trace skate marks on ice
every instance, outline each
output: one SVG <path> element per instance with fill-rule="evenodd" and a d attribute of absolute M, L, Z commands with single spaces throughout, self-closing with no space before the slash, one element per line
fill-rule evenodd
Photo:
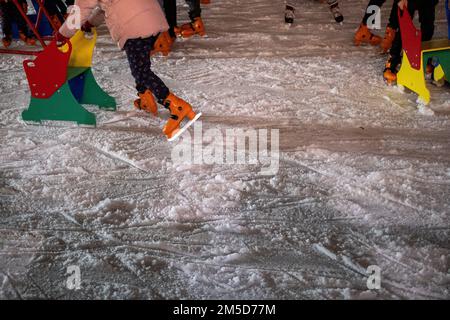
<path fill-rule="evenodd" d="M 21 273 L 14 280 L 15 287 L 22 297 L 41 297 L 45 294 L 54 297 L 142 297 L 155 298 L 182 297 L 301 297 L 372 297 L 365 289 L 365 279 L 361 272 L 373 259 L 390 271 L 389 285 L 380 295 L 386 297 L 418 296 L 423 297 L 444 297 L 438 287 L 445 274 L 440 255 L 445 255 L 445 238 L 449 229 L 430 228 L 415 230 L 408 227 L 409 219 L 420 219 L 417 208 L 436 215 L 436 225 L 442 226 L 442 199 L 437 199 L 436 208 L 420 208 L 421 199 L 407 207 L 395 202 L 379 203 L 381 193 L 391 194 L 391 190 L 380 190 L 379 181 L 398 172 L 412 191 L 405 198 L 415 198 L 422 184 L 411 165 L 430 168 L 422 174 L 425 182 L 430 172 L 436 175 L 430 186 L 436 190 L 448 188 L 449 181 L 442 178 L 433 163 L 443 160 L 442 150 L 447 150 L 448 140 L 441 139 L 442 148 L 436 148 L 430 163 L 414 154 L 399 157 L 391 151 L 396 142 L 401 146 L 411 133 L 371 131 L 358 135 L 360 129 L 308 128 L 300 123 L 281 121 L 284 125 L 281 134 L 282 168 L 280 174 L 269 179 L 259 177 L 246 168 L 239 170 L 235 168 L 200 166 L 178 170 L 151 155 L 164 154 L 164 144 L 147 131 L 118 132 L 114 134 L 107 130 L 77 130 L 49 129 L 49 136 L 58 137 L 58 143 L 36 143 L 40 148 L 27 147 L 8 164 L 11 173 L 24 164 L 19 159 L 32 159 L 30 172 L 22 171 L 19 186 L 10 175 L 6 181 L 21 191 L 5 208 L 15 211 L 20 208 L 31 215 L 24 221 L 4 220 L 5 227 L 44 235 L 45 241 L 29 266 L 26 279 Z M 405 249 L 385 244 L 401 237 L 410 242 L 411 232 L 425 241 L 436 244 L 436 252 L 429 258 L 437 261 L 432 280 L 419 293 L 410 290 L 426 277 L 413 275 L 419 269 L 423 252 L 416 253 L 414 247 L 408 257 L 398 256 Z M 83 264 L 86 288 L 81 292 L 69 293 L 61 284 L 64 280 L 64 265 Z M 210 125 L 215 126 L 222 121 L 226 123 L 245 124 L 247 120 L 209 117 Z M 391 216 L 400 212 L 405 215 L 405 227 L 391 227 Z M 260 118 L 253 125 L 279 126 L 279 122 L 271 124 Z M 398 284 L 399 273 L 414 283 Z M 380 175 L 373 174 L 373 163 L 380 164 Z M 323 254 L 322 246 L 334 254 L 335 260 Z M 41 173 L 38 165 L 47 158 L 47 168 Z M 41 290 L 31 286 L 28 277 L 33 277 Z M 384 248 L 374 256 L 374 247 Z M 372 151 L 356 158 L 365 149 Z M 38 200 L 29 203 L 29 195 Z M 358 241 L 348 237 L 351 232 Z M 87 169 L 78 168 L 81 162 Z M 217 211 L 218 200 L 222 209 Z"/>
<path fill-rule="evenodd" d="M 379 117 L 399 129 L 382 129 L 370 126 L 380 109 L 359 114 L 358 108 L 367 100 L 348 101 L 351 111 L 326 109 L 334 104 L 316 99 L 337 98 L 326 94 L 333 83 L 321 83 L 310 68 L 309 85 L 324 93 L 321 98 L 305 91 L 298 103 L 293 92 L 280 90 L 285 84 L 273 74 L 264 81 L 247 81 L 247 87 L 234 93 L 226 85 L 220 95 L 215 95 L 201 87 L 200 75 L 192 91 L 183 91 L 211 115 L 205 117 L 204 128 L 280 128 L 281 171 L 277 176 L 268 178 L 257 176 L 255 168 L 223 166 L 172 166 L 169 161 L 170 149 L 157 126 L 160 121 L 141 113 L 126 118 L 129 109 L 117 115 L 99 112 L 103 125 L 96 129 L 32 127 L 2 129 L 2 171 L 6 190 L 3 228 L 37 235 L 38 247 L 27 251 L 34 258 L 26 265 L 26 272 L 5 272 L 3 295 L 9 297 L 122 297 L 133 298 L 244 297 L 289 298 L 444 297 L 448 231 L 446 192 L 448 188 L 448 139 L 438 130 L 420 130 L 421 135 L 414 135 L 414 126 L 425 126 L 415 113 L 400 111 L 390 119 Z M 376 295 L 367 290 L 362 270 L 374 263 L 386 270 L 386 287 Z M 82 265 L 84 288 L 79 292 L 68 291 L 64 286 L 66 266 Z M 228 110 L 238 116 L 216 116 L 213 108 Z M 428 119 L 437 128 L 446 128 L 444 119 Z M 14 250 L 23 253 L 8 242 L 5 254 Z M 267 116 L 268 107 L 278 116 L 276 120 Z M 419 249 L 415 246 L 416 237 L 425 245 Z M 291 106 L 282 103 L 287 97 L 294 100 Z M 205 77 L 206 84 L 213 77 L 213 72 Z M 315 118 L 323 119 L 318 123 L 308 123 Z M 261 78 L 266 63 L 261 61 Z M 255 114 L 244 118 L 245 110 Z M 299 120 L 289 115 L 296 111 Z"/>

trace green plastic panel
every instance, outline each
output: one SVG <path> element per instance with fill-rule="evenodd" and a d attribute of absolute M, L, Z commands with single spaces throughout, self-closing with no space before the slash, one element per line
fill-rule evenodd
<path fill-rule="evenodd" d="M 43 121 L 62 121 L 75 122 L 80 125 L 96 126 L 96 118 L 94 114 L 88 111 L 77 102 L 72 93 L 68 84 L 66 82 L 51 98 L 45 99 L 37 99 L 32 97 L 30 103 L 29 108 L 22 113 L 22 117 L 24 121 L 28 121 L 40 123 Z"/>
<path fill-rule="evenodd" d="M 91 68 L 81 67 L 69 67 L 67 73 L 67 81 L 68 81 L 80 75 L 85 72 Z"/>
<path fill-rule="evenodd" d="M 82 98 L 80 102 L 82 104 L 86 104 L 99 106 L 102 109 L 110 110 L 115 112 L 117 105 L 115 99 L 107 94 L 97 83 L 90 68 L 89 68 L 84 72 L 85 78 L 84 89 Z"/>

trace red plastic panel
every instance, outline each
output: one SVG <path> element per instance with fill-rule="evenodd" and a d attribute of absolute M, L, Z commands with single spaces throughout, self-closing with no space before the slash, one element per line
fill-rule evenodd
<path fill-rule="evenodd" d="M 416 28 L 408 11 L 409 10 L 402 10 L 398 9 L 399 22 L 401 34 L 403 49 L 407 55 L 412 67 L 417 70 L 421 69 L 421 43 L 422 36 L 421 31 Z"/>
<path fill-rule="evenodd" d="M 37 55 L 36 60 L 25 60 L 23 63 L 32 95 L 35 98 L 45 99 L 51 97 L 67 80 L 67 69 L 72 49 L 72 45 L 68 41 L 68 48 L 67 52 L 63 52 L 57 47 L 55 40 L 45 48 L 44 51 Z"/>

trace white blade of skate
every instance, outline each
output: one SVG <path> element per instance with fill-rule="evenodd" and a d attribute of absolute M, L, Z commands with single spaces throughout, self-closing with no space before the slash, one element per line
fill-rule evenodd
<path fill-rule="evenodd" d="M 202 115 L 202 113 L 198 113 L 195 117 L 195 118 L 191 120 L 184 126 L 179 130 L 177 132 L 172 138 L 168 139 L 169 142 L 171 142 L 175 140 L 182 134 L 191 126 L 195 123 L 194 122 L 198 120 Z"/>

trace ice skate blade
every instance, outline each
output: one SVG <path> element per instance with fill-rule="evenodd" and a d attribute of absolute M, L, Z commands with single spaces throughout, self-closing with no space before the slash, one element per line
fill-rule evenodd
<path fill-rule="evenodd" d="M 174 141 L 181 135 L 191 126 L 202 116 L 202 113 L 198 113 L 195 117 L 195 118 L 191 120 L 184 126 L 179 130 L 178 130 L 174 136 L 168 139 L 169 143 L 170 142 Z"/>

